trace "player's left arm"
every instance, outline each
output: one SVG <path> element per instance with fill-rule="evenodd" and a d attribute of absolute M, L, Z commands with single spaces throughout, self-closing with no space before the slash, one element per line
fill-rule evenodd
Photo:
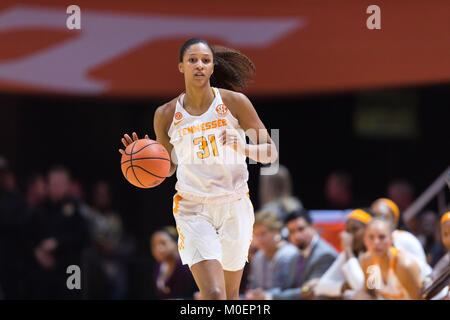
<path fill-rule="evenodd" d="M 408 292 L 412 299 L 421 299 L 420 294 L 420 289 L 422 284 L 421 277 L 421 272 L 419 267 L 417 263 L 411 258 L 401 253 L 397 254 L 397 262 L 395 267 L 395 271 L 398 278 L 401 283 L 405 288 Z"/>
<path fill-rule="evenodd" d="M 249 99 L 244 94 L 226 90 L 222 90 L 221 94 L 224 102 L 234 117 L 238 120 L 241 127 L 249 138 L 252 144 L 248 144 L 234 131 L 228 129 L 224 131 L 220 137 L 222 144 L 232 148 L 236 151 L 258 162 L 265 163 L 272 163 L 276 161 L 278 157 L 278 152 L 276 146 L 258 115 L 254 107 Z"/>

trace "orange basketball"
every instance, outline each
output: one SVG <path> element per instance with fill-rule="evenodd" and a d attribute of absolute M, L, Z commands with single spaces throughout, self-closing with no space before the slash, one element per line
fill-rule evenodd
<path fill-rule="evenodd" d="M 123 174 L 128 181 L 135 186 L 141 188 L 151 188 L 156 186 L 163 182 L 167 175 L 170 169 L 170 159 L 167 150 L 159 142 L 149 139 L 139 139 L 130 144 L 126 147 L 125 152 L 122 156 L 121 161 L 121 167 Z"/>

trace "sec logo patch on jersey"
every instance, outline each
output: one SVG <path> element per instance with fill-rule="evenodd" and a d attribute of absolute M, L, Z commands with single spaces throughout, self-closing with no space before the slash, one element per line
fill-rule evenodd
<path fill-rule="evenodd" d="M 174 116 L 175 120 L 181 120 L 182 118 L 182 113 L 180 112 L 176 112 Z"/>
<path fill-rule="evenodd" d="M 218 115 L 220 117 L 224 117 L 226 116 L 228 112 L 228 108 L 223 104 L 221 104 L 216 107 L 217 116 Z"/>
<path fill-rule="evenodd" d="M 175 122 L 174 120 L 174 125 L 176 126 L 181 122 L 182 122 L 183 119 L 182 118 L 183 116 L 181 112 L 176 112 L 174 116 Z"/>

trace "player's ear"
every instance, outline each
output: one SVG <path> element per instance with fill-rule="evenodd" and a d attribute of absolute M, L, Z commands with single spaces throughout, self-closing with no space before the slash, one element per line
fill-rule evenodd
<path fill-rule="evenodd" d="M 184 74 L 184 66 L 182 62 L 179 62 L 178 66 L 179 72 Z"/>

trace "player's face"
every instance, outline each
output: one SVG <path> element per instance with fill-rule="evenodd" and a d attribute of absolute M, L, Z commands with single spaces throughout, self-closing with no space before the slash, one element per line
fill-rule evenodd
<path fill-rule="evenodd" d="M 311 225 L 310 227 L 304 218 L 298 218 L 288 222 L 286 226 L 289 232 L 289 241 L 300 249 L 302 250 L 306 248 L 310 243 L 314 235 L 314 230 Z"/>
<path fill-rule="evenodd" d="M 268 229 L 266 226 L 262 225 L 255 225 L 253 231 L 253 240 L 256 246 L 260 249 L 264 251 L 269 250 L 276 246 L 276 242 L 275 240 L 277 233 Z"/>
<path fill-rule="evenodd" d="M 202 43 L 198 43 L 190 46 L 184 53 L 183 62 L 179 63 L 179 68 L 180 72 L 184 74 L 186 82 L 191 84 L 198 85 L 203 85 L 209 83 L 209 80 L 214 70 L 213 57 L 212 53 L 208 46 Z"/>
<path fill-rule="evenodd" d="M 357 252 L 364 251 L 365 251 L 364 239 L 365 225 L 361 222 L 357 220 L 353 219 L 348 219 L 346 222 L 346 232 L 347 232 L 353 236 L 352 249 Z"/>
<path fill-rule="evenodd" d="M 389 227 L 385 222 L 381 221 L 377 221 L 370 224 L 366 227 L 364 238 L 364 242 L 369 252 L 376 256 L 382 256 L 387 254 L 389 247 L 392 246 L 392 238 L 391 231 Z"/>
<path fill-rule="evenodd" d="M 175 241 L 168 235 L 164 232 L 157 232 L 152 236 L 151 243 L 151 247 L 152 253 L 155 259 L 159 262 L 163 262 L 168 260 L 174 253 L 177 249 L 177 245 Z"/>
<path fill-rule="evenodd" d="M 442 241 L 445 247 L 449 252 L 450 250 L 450 221 L 446 221 L 442 226 L 441 224 L 441 233 Z"/>

